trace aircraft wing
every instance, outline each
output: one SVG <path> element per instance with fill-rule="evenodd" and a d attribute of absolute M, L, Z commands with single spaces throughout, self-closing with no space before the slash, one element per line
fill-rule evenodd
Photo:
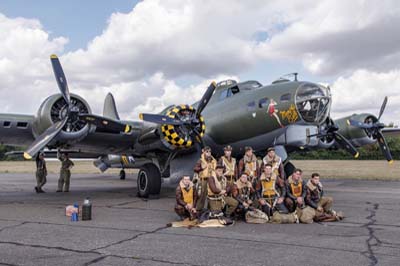
<path fill-rule="evenodd" d="M 6 114 L 0 114 L 0 143 L 3 144 L 15 146 L 29 146 L 35 139 L 32 133 L 32 126 L 34 119 L 34 115 Z"/>
<path fill-rule="evenodd" d="M 400 128 L 384 128 L 383 127 L 382 132 L 385 136 L 395 137 L 399 137 L 400 135 Z"/>

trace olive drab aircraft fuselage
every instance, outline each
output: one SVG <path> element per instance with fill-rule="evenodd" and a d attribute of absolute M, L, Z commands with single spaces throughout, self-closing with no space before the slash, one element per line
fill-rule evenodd
<path fill-rule="evenodd" d="M 43 101 L 36 115 L 0 114 L 0 140 L 2 144 L 28 147 L 23 154 L 26 160 L 36 156 L 38 152 L 44 150 L 49 154 L 54 151 L 69 152 L 72 157 L 95 158 L 94 165 L 102 171 L 112 168 L 121 168 L 121 175 L 125 175 L 123 170 L 129 168 L 140 169 L 138 176 L 138 194 L 145 197 L 154 194 L 159 194 L 162 180 L 175 181 L 185 174 L 191 175 L 195 164 L 201 153 L 201 147 L 206 145 L 211 147 L 215 156 L 222 155 L 223 147 L 230 144 L 233 148 L 233 156 L 242 157 L 245 146 L 252 146 L 256 153 L 263 154 L 269 146 L 275 146 L 277 154 L 283 158 L 287 173 L 293 172 L 294 165 L 290 163 L 288 154 L 297 150 L 308 150 L 325 148 L 343 148 L 357 158 L 359 154 L 356 147 L 377 142 L 386 158 L 391 164 L 393 160 L 382 133 L 398 134 L 398 129 L 386 129 L 380 120 L 387 102 L 385 98 L 378 116 L 371 114 L 358 114 L 334 120 L 330 115 L 332 100 L 330 88 L 313 82 L 298 81 L 296 73 L 293 80 L 281 78 L 266 86 L 256 81 L 237 82 L 232 79 L 210 84 L 200 101 L 192 105 L 180 104 L 170 106 L 158 114 L 139 114 L 141 121 L 128 121 L 120 119 L 113 96 L 109 93 L 104 101 L 103 115 L 94 115 L 86 101 L 78 95 L 70 94 L 66 78 L 58 58 L 52 54 L 51 62 L 60 93 L 50 96 Z"/>

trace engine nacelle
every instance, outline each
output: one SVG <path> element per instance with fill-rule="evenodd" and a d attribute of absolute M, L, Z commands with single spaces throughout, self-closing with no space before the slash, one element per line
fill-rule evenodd
<path fill-rule="evenodd" d="M 375 143 L 376 141 L 368 131 L 364 129 L 359 128 L 349 125 L 348 120 L 350 119 L 361 122 L 366 123 L 374 123 L 378 121 L 378 120 L 374 115 L 366 113 L 356 114 L 335 120 L 335 122 L 339 128 L 339 132 L 350 141 L 353 145 L 357 147 L 369 144 Z"/>
<path fill-rule="evenodd" d="M 48 97 L 40 106 L 32 126 L 33 136 L 37 137 L 43 133 L 48 128 L 57 122 L 63 119 L 68 111 L 68 109 L 65 101 L 61 94 L 56 94 Z M 71 117 L 58 135 L 55 140 L 64 143 L 70 144 L 81 140 L 88 135 L 90 131 L 95 129 L 94 127 L 76 117 Z M 91 110 L 89 104 L 81 97 L 71 93 L 71 104 L 79 109 L 79 114 L 87 113 L 91 115 Z"/>
<path fill-rule="evenodd" d="M 161 140 L 163 144 L 167 147 L 171 149 L 177 149 L 175 148 L 186 149 L 191 148 L 196 141 L 193 136 L 193 130 L 190 126 L 182 125 L 161 125 L 159 130 L 161 133 Z M 192 106 L 188 105 L 178 105 L 170 108 L 166 113 L 167 116 L 176 119 L 178 119 L 183 121 L 188 120 L 197 112 Z M 204 119 L 201 115 L 198 118 L 198 123 L 195 129 L 199 132 L 198 136 L 201 138 L 204 136 L 206 127 L 205 124 Z"/>

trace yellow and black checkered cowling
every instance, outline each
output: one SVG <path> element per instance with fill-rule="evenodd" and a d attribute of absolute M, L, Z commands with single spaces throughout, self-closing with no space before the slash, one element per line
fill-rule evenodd
<path fill-rule="evenodd" d="M 181 126 L 173 125 L 167 125 L 165 124 L 161 126 L 161 130 L 164 137 L 164 141 L 169 144 L 174 148 L 188 148 L 192 146 L 194 141 L 191 136 L 186 140 L 182 133 L 180 133 L 179 128 Z M 177 119 L 178 118 L 177 114 L 183 110 L 188 110 L 191 112 L 195 112 L 195 110 L 192 106 L 186 105 L 177 105 L 170 109 L 166 114 L 166 116 Z M 199 119 L 200 123 L 199 126 L 201 139 L 204 135 L 206 127 L 205 128 L 204 118 L 200 115 Z"/>

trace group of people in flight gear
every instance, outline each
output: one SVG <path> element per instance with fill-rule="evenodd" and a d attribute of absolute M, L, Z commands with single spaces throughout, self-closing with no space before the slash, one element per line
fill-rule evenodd
<path fill-rule="evenodd" d="M 71 173 L 70 169 L 75 165 L 69 158 L 68 153 L 57 153 L 57 158 L 61 161 L 60 176 L 58 182 L 58 188 L 56 192 L 69 192 L 70 181 Z M 42 188 L 46 184 L 47 180 L 47 169 L 46 165 L 45 156 L 43 152 L 39 152 L 36 158 L 36 177 L 37 185 L 35 188 L 36 193 L 46 193 Z"/>
<path fill-rule="evenodd" d="M 176 189 L 176 200 L 175 211 L 182 220 L 187 219 L 193 220 L 200 217 L 202 213 L 209 212 L 211 217 L 226 217 L 236 219 L 243 219 L 247 222 L 262 223 L 269 221 L 276 223 L 311 223 L 315 221 L 337 221 L 343 219 L 343 214 L 332 209 L 333 199 L 324 195 L 323 187 L 318 173 L 313 173 L 308 182 L 302 179 L 302 169 L 295 169 L 291 176 L 286 178 L 282 160 L 275 152 L 274 146 L 267 149 L 267 153 L 261 161 L 257 159 L 251 147 L 245 147 L 245 154 L 237 164 L 236 159 L 232 157 L 232 147 L 228 145 L 224 149 L 224 154 L 218 161 L 214 158 L 210 147 L 203 148 L 201 156 L 194 168 L 194 176 L 192 182 L 190 176 L 183 177 Z"/>

